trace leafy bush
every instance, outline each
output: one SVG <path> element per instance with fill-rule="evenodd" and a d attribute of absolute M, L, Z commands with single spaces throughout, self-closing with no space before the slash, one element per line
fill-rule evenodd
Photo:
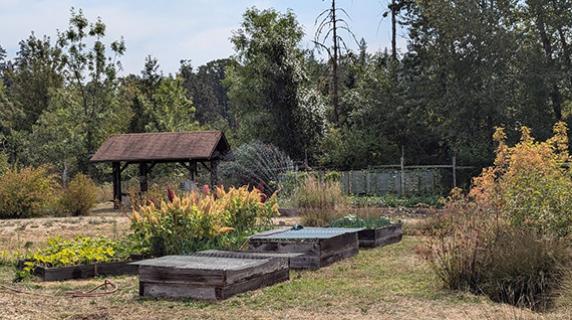
<path fill-rule="evenodd" d="M 348 215 L 344 217 L 336 220 L 331 223 L 331 227 L 361 228 L 373 229 L 391 225 L 391 220 L 388 218 L 383 216 L 375 217 L 361 217 L 354 215 Z"/>
<path fill-rule="evenodd" d="M 98 189 L 94 182 L 87 176 L 83 174 L 77 174 L 69 183 L 67 187 L 63 192 L 61 200 L 61 204 L 64 211 L 75 216 L 79 216 L 88 215 L 90 210 L 96 205 Z"/>
<path fill-rule="evenodd" d="M 569 211 L 572 206 L 572 171 L 569 164 L 567 126 L 561 122 L 554 125 L 554 136 L 545 142 L 535 141 L 527 127 L 522 128 L 522 136 L 520 142 L 513 147 L 506 146 L 506 135 L 502 129 L 498 129 L 493 138 L 498 142 L 497 153 L 494 166 L 484 169 L 481 175 L 474 179 L 474 186 L 471 190 L 470 194 L 473 199 L 479 203 L 497 207 L 513 225 L 531 228 L 544 235 L 560 237 L 568 235 L 572 230 L 572 216 Z"/>
<path fill-rule="evenodd" d="M 0 219 L 21 218 L 26 218 L 48 214 L 54 205 L 55 195 L 58 189 L 58 185 L 55 176 L 50 174 L 47 167 L 43 166 L 37 168 L 29 167 L 21 169 L 15 168 L 9 168 L 4 174 L 0 176 Z"/>
<path fill-rule="evenodd" d="M 341 215 L 339 212 L 346 208 L 347 200 L 342 191 L 339 182 L 325 181 L 321 181 L 317 178 L 310 175 L 306 179 L 295 192 L 292 199 L 296 207 L 300 210 L 302 217 L 302 224 L 310 226 L 326 226 Z"/>
<path fill-rule="evenodd" d="M 274 195 L 265 201 L 266 197 L 262 192 L 256 189 L 249 191 L 247 187 L 231 188 L 227 191 L 220 187 L 213 192 L 204 193 L 194 192 L 182 197 L 173 196 L 171 201 L 162 200 L 158 207 L 152 202 L 132 214 L 132 228 L 135 237 L 149 253 L 154 255 L 175 254 L 185 254 L 200 250 L 212 248 L 235 248 L 241 245 L 245 239 L 259 228 L 270 226 L 272 217 L 278 215 L 278 207 Z"/>

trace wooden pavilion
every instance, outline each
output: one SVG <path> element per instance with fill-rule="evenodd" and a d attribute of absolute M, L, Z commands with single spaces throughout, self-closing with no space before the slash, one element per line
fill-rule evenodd
<path fill-rule="evenodd" d="M 135 164 L 139 166 L 140 188 L 141 192 L 146 192 L 148 188 L 148 175 L 155 165 L 159 163 L 177 163 L 189 170 L 191 180 L 195 181 L 198 169 L 197 164 L 201 165 L 210 172 L 211 186 L 217 185 L 217 166 L 230 151 L 230 147 L 222 131 L 197 131 L 193 132 L 161 133 L 146 133 L 124 134 L 115 135 L 106 140 L 89 161 L 96 163 L 101 162 L 111 162 L 113 169 L 113 193 L 115 205 L 119 206 L 122 200 L 121 175 L 128 165 Z"/>

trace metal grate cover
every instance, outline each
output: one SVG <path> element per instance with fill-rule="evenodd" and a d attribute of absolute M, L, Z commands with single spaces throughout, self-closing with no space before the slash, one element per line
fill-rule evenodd
<path fill-rule="evenodd" d="M 354 233 L 363 230 L 363 228 L 326 228 L 306 227 L 299 230 L 285 229 L 281 229 L 260 233 L 250 238 L 253 239 L 263 239 L 267 240 L 274 239 L 278 240 L 281 239 L 326 239 L 338 236 L 343 234 L 350 233 Z"/>

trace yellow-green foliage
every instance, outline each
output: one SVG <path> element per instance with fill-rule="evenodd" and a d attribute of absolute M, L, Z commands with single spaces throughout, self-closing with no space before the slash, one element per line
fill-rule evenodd
<path fill-rule="evenodd" d="M 77 174 L 69 183 L 67 188 L 63 192 L 61 200 L 62 207 L 65 212 L 75 216 L 88 215 L 91 208 L 95 206 L 97 199 L 98 190 L 96 184 L 87 175 L 81 174 Z"/>
<path fill-rule="evenodd" d="M 247 187 L 233 188 L 226 191 L 220 186 L 215 192 L 204 194 L 196 191 L 182 197 L 175 196 L 171 202 L 163 200 L 157 207 L 153 202 L 132 213 L 132 227 L 135 236 L 153 255 L 189 253 L 200 249 L 223 247 L 232 247 L 257 228 L 270 225 L 272 217 L 278 215 L 278 206 L 274 196 L 263 202 L 264 195 L 256 189 L 249 191 Z"/>
<path fill-rule="evenodd" d="M 306 180 L 298 187 L 293 196 L 293 201 L 295 205 L 300 211 L 302 215 L 302 224 L 312 226 L 325 226 L 334 220 L 340 217 L 347 204 L 347 200 L 343 193 L 339 182 L 335 181 L 322 181 L 312 176 L 308 176 Z"/>
<path fill-rule="evenodd" d="M 59 188 L 54 175 L 50 174 L 47 167 L 42 166 L 37 168 L 27 167 L 22 169 L 14 168 L 9 168 L 4 174 L 0 176 L 0 219 L 21 218 L 25 218 L 43 215 L 49 213 L 49 209 L 53 206 L 56 193 Z"/>
<path fill-rule="evenodd" d="M 124 261 L 129 259 L 130 253 L 129 247 L 124 243 L 104 238 L 78 237 L 71 240 L 66 240 L 60 237 L 49 238 L 45 248 L 36 251 L 28 255 L 25 260 L 23 270 L 16 275 L 20 279 L 29 276 L 32 271 L 37 267 L 57 267 L 70 266 L 95 263 L 104 263 L 116 261 Z"/>
<path fill-rule="evenodd" d="M 520 142 L 513 147 L 507 146 L 505 142 L 506 137 L 502 129 L 498 129 L 494 136 L 499 145 L 494 166 L 483 170 L 483 174 L 474 180 L 474 186 L 470 194 L 479 204 L 496 206 L 514 225 L 530 227 L 545 235 L 554 236 L 565 236 L 572 231 L 572 215 L 570 214 L 572 206 L 572 171 L 569 166 L 567 127 L 563 122 L 554 125 L 554 136 L 545 142 L 535 141 L 528 128 L 522 127 L 522 136 Z"/>

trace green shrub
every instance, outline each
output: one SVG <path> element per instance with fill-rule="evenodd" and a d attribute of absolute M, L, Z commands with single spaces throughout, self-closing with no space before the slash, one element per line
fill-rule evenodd
<path fill-rule="evenodd" d="M 227 191 L 220 187 L 215 192 L 203 193 L 193 192 L 181 197 L 174 196 L 171 201 L 163 201 L 158 205 L 152 202 L 132 214 L 132 229 L 134 233 L 134 238 L 144 247 L 145 251 L 153 255 L 178 254 L 187 254 L 198 250 L 211 249 L 236 249 L 246 242 L 248 236 L 261 229 L 271 225 L 271 218 L 278 215 L 278 207 L 274 195 L 267 200 L 265 195 L 256 189 L 250 191 L 245 187 L 240 188 L 232 188 Z"/>
<path fill-rule="evenodd" d="M 14 168 L 9 168 L 4 174 L 0 176 L 0 219 L 22 218 L 26 218 L 48 214 L 55 204 L 56 193 L 59 188 L 57 181 L 54 175 L 50 174 L 47 167 L 43 166 L 37 168 L 27 167 L 22 169 Z"/>
<path fill-rule="evenodd" d="M 292 199 L 296 207 L 300 210 L 302 217 L 302 224 L 310 226 L 327 226 L 334 220 L 340 217 L 341 213 L 347 206 L 347 201 L 346 197 L 343 193 L 339 182 L 321 181 L 313 176 L 308 176 L 295 192 Z"/>
<path fill-rule="evenodd" d="M 79 216 L 88 215 L 90 210 L 94 207 L 97 201 L 97 197 L 98 189 L 95 183 L 87 176 L 83 174 L 77 174 L 69 183 L 67 187 L 63 192 L 61 199 L 61 204 L 64 211 L 75 216 Z"/>

